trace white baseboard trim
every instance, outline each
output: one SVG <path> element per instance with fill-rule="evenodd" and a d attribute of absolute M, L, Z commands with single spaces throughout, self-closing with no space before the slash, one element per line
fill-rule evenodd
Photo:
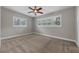
<path fill-rule="evenodd" d="M 79 43 L 77 41 L 76 43 L 77 47 L 79 47 Z"/>
<path fill-rule="evenodd" d="M 27 33 L 25 34 L 21 34 L 10 36 L 0 38 L 1 40 L 5 39 L 14 38 L 12 37 L 17 37 L 25 35 L 29 35 L 33 33 Z"/>
<path fill-rule="evenodd" d="M 70 41 L 76 43 L 76 40 L 74 40 L 66 38 L 59 37 L 51 35 L 44 34 L 38 33 L 34 33 L 37 34 L 50 37 L 55 38 L 62 39 L 63 40 Z"/>

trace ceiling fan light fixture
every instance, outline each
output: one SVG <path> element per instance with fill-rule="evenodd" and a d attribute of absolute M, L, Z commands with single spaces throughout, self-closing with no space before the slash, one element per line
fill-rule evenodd
<path fill-rule="evenodd" d="M 37 10 L 34 10 L 35 13 L 37 13 Z"/>
<path fill-rule="evenodd" d="M 36 5 L 34 8 L 30 7 L 27 7 L 33 11 L 27 13 L 35 13 L 33 14 L 37 15 L 37 13 L 39 14 L 43 14 L 42 9 L 44 8 L 39 7 L 41 8 L 37 8 Z"/>

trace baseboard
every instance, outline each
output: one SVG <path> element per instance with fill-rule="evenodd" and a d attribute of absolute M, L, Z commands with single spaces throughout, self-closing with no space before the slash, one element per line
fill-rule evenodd
<path fill-rule="evenodd" d="M 51 35 L 44 34 L 38 33 L 34 33 L 37 34 L 50 37 L 55 38 L 62 39 L 63 40 L 70 41 L 76 43 L 76 40 L 74 40 L 66 38 L 59 37 Z"/>
<path fill-rule="evenodd" d="M 25 35 L 29 35 L 33 33 L 27 33 L 25 34 L 21 34 L 10 36 L 0 38 L 1 40 L 5 39 L 14 38 L 12 37 L 17 37 Z"/>
<path fill-rule="evenodd" d="M 79 43 L 77 41 L 76 43 L 77 47 L 79 47 Z"/>

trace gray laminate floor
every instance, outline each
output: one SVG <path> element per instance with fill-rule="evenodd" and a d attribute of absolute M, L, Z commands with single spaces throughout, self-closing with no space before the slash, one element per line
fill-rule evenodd
<path fill-rule="evenodd" d="M 1 42 L 1 46 L 0 51 L 2 53 L 65 53 L 63 52 L 68 53 L 72 53 L 79 52 L 79 48 L 76 47 L 75 43 L 66 41 L 60 39 L 45 37 L 47 36 L 35 35 L 28 35 L 26 36 L 22 36 L 14 38 L 2 40 Z"/>

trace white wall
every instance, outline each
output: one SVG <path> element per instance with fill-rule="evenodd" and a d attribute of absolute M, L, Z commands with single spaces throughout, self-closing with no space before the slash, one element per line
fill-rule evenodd
<path fill-rule="evenodd" d="M 59 28 L 53 27 L 36 27 L 36 32 L 39 33 L 49 35 L 58 37 L 65 38 L 72 40 L 75 40 L 75 26 L 74 28 L 75 22 L 75 16 L 74 11 L 75 13 L 75 8 L 73 7 L 71 8 L 65 9 L 60 11 L 54 12 L 50 14 L 38 17 L 37 16 L 36 21 L 37 19 L 46 17 L 60 15 L 58 14 L 62 15 L 62 27 L 57 27 Z"/>
<path fill-rule="evenodd" d="M 2 7 L 1 10 L 1 29 L 2 35 L 1 33 L 2 38 L 11 36 L 25 34 L 33 32 L 32 31 L 32 18 L 20 13 L 7 9 Z M 13 27 L 13 16 L 17 16 L 20 17 L 28 19 L 27 20 L 27 27 Z"/>

